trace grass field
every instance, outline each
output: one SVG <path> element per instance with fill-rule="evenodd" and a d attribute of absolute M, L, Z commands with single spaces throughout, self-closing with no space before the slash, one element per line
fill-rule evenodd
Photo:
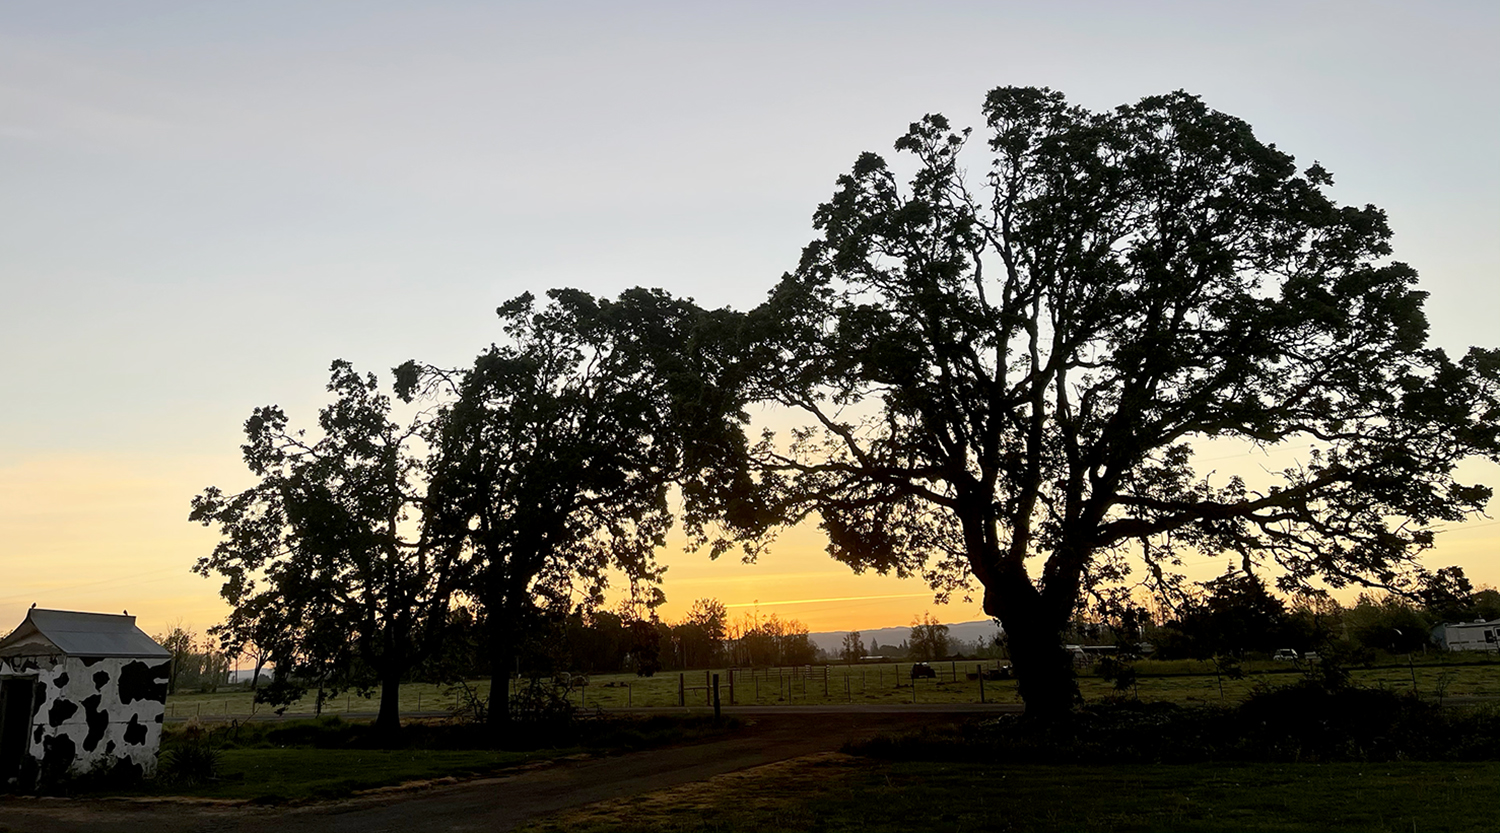
<path fill-rule="evenodd" d="M 966 677 L 980 665 L 993 665 L 993 661 L 934 662 L 938 679 L 909 680 L 910 663 L 840 665 L 661 673 L 648 679 L 630 674 L 593 675 L 588 686 L 576 689 L 568 696 L 583 707 L 677 707 L 680 694 L 688 706 L 711 706 L 708 686 L 713 672 L 720 675 L 720 697 L 723 704 L 785 705 L 855 703 L 979 703 L 981 684 Z M 1240 701 L 1257 685 L 1291 682 L 1300 671 L 1289 663 L 1247 662 L 1243 680 L 1215 677 L 1211 663 L 1190 661 L 1142 662 L 1137 665 L 1139 680 L 1132 694 L 1141 699 L 1185 704 Z M 1355 684 L 1404 691 L 1414 688 L 1424 696 L 1469 697 L 1500 697 L 1500 660 L 1480 655 L 1456 658 L 1445 656 L 1410 666 L 1395 663 L 1351 670 Z M 168 697 L 168 719 L 198 716 L 207 719 L 272 714 L 266 706 L 254 706 L 247 690 L 227 690 L 212 694 L 181 694 Z M 459 698 L 453 687 L 413 682 L 402 687 L 400 704 L 404 714 L 443 713 L 458 706 Z M 324 715 L 369 715 L 377 709 L 378 701 L 349 692 L 324 703 Z M 1080 672 L 1079 686 L 1086 701 L 1116 695 L 1112 684 L 1086 671 Z M 985 681 L 983 696 L 987 702 L 1018 703 L 1014 681 Z M 314 714 L 314 697 L 308 696 L 287 710 L 289 717 Z M 488 693 L 488 680 L 471 683 L 481 697 Z"/>
<path fill-rule="evenodd" d="M 339 798 L 363 790 L 425 780 L 482 775 L 535 760 L 561 757 L 581 751 L 572 749 L 517 752 L 490 750 L 375 749 L 253 748 L 249 749 L 226 749 L 220 752 L 221 780 L 188 788 L 166 787 L 165 792 L 208 798 L 251 800 L 266 803 Z"/>
<path fill-rule="evenodd" d="M 1500 763 L 1285 764 L 1241 763 L 1103 766 L 1036 764 L 980 765 L 825 755 L 732 774 L 660 793 L 578 809 L 534 825 L 531 830 L 1112 830 L 1489 830 L 1500 813 Z M 311 712 L 311 701 L 297 704 L 283 722 L 227 724 L 210 720 L 211 732 L 222 738 L 235 731 L 255 741 L 220 744 L 220 780 L 196 786 L 155 785 L 147 791 L 272 802 L 329 798 L 405 782 L 488 773 L 537 759 L 581 754 L 584 746 L 522 752 L 453 748 L 330 748 L 329 737 L 307 745 L 281 741 L 300 731 L 294 716 Z M 598 675 L 570 696 L 583 706 L 660 708 L 658 715 L 634 720 L 680 722 L 679 697 L 702 709 L 712 673 L 719 673 L 721 703 L 787 706 L 838 703 L 970 703 L 980 699 L 979 681 L 967 678 L 979 663 L 934 663 L 940 678 L 910 681 L 908 663 L 746 670 L 726 670 L 654 676 Z M 1244 680 L 1219 680 L 1207 662 L 1140 662 L 1137 692 L 1142 699 L 1178 703 L 1238 703 L 1258 685 L 1292 684 L 1302 672 L 1286 663 L 1248 663 Z M 1451 697 L 1500 696 L 1500 660 L 1463 656 L 1462 661 L 1354 669 L 1353 681 L 1363 686 Z M 232 718 L 251 712 L 247 691 L 170 697 L 172 746 L 197 728 L 180 723 L 183 717 Z M 402 688 L 403 712 L 441 713 L 457 703 L 453 688 L 413 683 Z M 325 715 L 372 715 L 375 701 L 349 694 L 325 703 Z M 1086 700 L 1100 700 L 1118 694 L 1108 682 L 1085 673 L 1079 681 Z M 1014 681 L 985 681 L 984 698 L 992 702 L 1017 702 Z M 646 743 L 613 743 L 614 748 L 641 748 L 686 739 L 686 724 Z M 327 717 L 317 732 L 330 737 L 351 729 Z M 417 727 L 417 735 L 457 728 Z"/>
<path fill-rule="evenodd" d="M 1500 764 L 1403 763 L 1393 764 L 1228 764 L 1136 767 L 893 763 L 828 753 L 739 772 L 664 791 L 581 807 L 523 827 L 526 832 L 644 830 L 667 831 L 961 831 L 965 830 L 1084 831 L 1491 831 L 1500 815 Z"/>
<path fill-rule="evenodd" d="M 664 713 L 657 715 L 613 715 L 601 720 L 582 721 L 569 733 L 547 732 L 547 742 L 510 749 L 490 749 L 486 734 L 474 726 L 434 721 L 406 725 L 395 749 L 365 721 L 344 721 L 339 717 L 231 724 L 220 722 L 170 724 L 164 732 L 159 778 L 153 782 L 120 786 L 105 782 L 75 785 L 84 792 L 136 795 L 176 795 L 273 803 L 343 797 L 355 792 L 406 783 L 481 775 L 538 761 L 597 754 L 612 754 L 730 735 L 744 728 L 738 720 Z M 196 764 L 186 778 L 173 759 L 182 751 L 201 751 L 205 746 L 212 749 L 218 765 L 211 774 Z"/>

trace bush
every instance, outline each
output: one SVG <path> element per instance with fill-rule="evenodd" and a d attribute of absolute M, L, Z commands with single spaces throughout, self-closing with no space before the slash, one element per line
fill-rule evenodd
<path fill-rule="evenodd" d="M 178 787 L 190 787 L 216 780 L 220 776 L 221 754 L 205 740 L 186 743 L 162 753 L 157 777 L 163 784 Z"/>
<path fill-rule="evenodd" d="M 163 750 L 160 755 L 157 778 L 164 785 L 176 787 L 191 787 L 217 779 L 220 773 L 221 755 L 212 742 L 213 730 L 194 718 L 187 721 L 179 731 L 163 733 Z"/>

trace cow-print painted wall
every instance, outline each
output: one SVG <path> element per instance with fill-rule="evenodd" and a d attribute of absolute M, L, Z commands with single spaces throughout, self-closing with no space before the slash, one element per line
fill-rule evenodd
<path fill-rule="evenodd" d="M 99 767 L 127 764 L 137 768 L 142 776 L 151 777 L 155 772 L 163 722 L 170 661 L 66 656 L 56 665 L 33 658 L 0 659 L 0 675 L 34 675 L 44 687 L 42 703 L 33 718 L 28 751 L 45 775 L 82 774 Z"/>

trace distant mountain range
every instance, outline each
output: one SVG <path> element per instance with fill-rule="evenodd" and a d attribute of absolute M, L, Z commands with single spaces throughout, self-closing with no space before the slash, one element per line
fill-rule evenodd
<path fill-rule="evenodd" d="M 999 633 L 1000 629 L 993 619 L 952 624 L 948 624 L 950 640 L 960 640 L 970 644 L 977 639 L 989 640 Z M 887 627 L 860 631 L 861 641 L 867 653 L 873 639 L 881 645 L 898 645 L 910 638 L 911 627 Z M 843 640 L 848 631 L 810 633 L 809 638 L 814 645 L 831 655 L 836 656 L 842 652 Z"/>

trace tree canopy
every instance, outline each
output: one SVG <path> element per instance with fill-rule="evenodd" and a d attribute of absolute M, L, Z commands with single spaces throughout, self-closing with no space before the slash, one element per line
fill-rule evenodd
<path fill-rule="evenodd" d="M 1075 688 L 1057 635 L 1089 593 L 1126 579 L 1134 557 L 1155 590 L 1171 590 L 1183 553 L 1234 554 L 1248 571 L 1266 569 L 1284 591 L 1353 583 L 1404 589 L 1421 575 L 1417 559 L 1439 526 L 1483 510 L 1491 490 L 1454 479 L 1454 464 L 1471 455 L 1498 457 L 1500 353 L 1476 348 L 1456 361 L 1428 344 L 1415 269 L 1389 258 L 1391 230 L 1381 209 L 1338 205 L 1327 195 L 1333 178 L 1319 163 L 1299 170 L 1292 156 L 1258 139 L 1249 125 L 1179 91 L 1100 113 L 1074 106 L 1049 89 L 1003 87 L 984 100 L 983 156 L 971 163 L 976 136 L 939 115 L 926 115 L 895 143 L 899 164 L 865 152 L 813 217 L 819 235 L 746 324 L 755 396 L 805 413 L 810 426 L 759 447 L 766 494 L 786 524 L 814 515 L 828 535 L 831 554 L 855 568 L 924 576 L 942 594 L 980 585 L 985 610 L 1005 625 L 1028 711 L 1065 709 Z M 1261 487 L 1202 468 L 1192 443 L 1216 438 L 1301 450 L 1298 460 Z"/>
<path fill-rule="evenodd" d="M 709 515 L 698 508 L 710 500 L 716 508 L 738 503 L 728 490 L 744 475 L 747 449 L 737 384 L 723 384 L 725 339 L 714 335 L 723 316 L 655 291 L 630 290 L 612 302 L 573 290 L 552 290 L 549 303 L 538 308 L 532 295 L 522 295 L 498 309 L 506 339 L 479 355 L 469 369 L 449 370 L 409 362 L 396 370 L 402 398 L 430 397 L 439 402 L 427 435 L 434 450 L 430 513 L 445 537 L 461 541 L 469 578 L 463 590 L 478 602 L 490 633 L 491 667 L 500 679 L 491 687 L 490 720 L 504 723 L 509 714 L 504 676 L 512 666 L 514 645 L 540 604 L 569 608 L 575 596 L 600 602 L 610 569 L 617 570 L 641 593 L 648 609 L 660 598 L 655 555 L 674 519 L 668 499 L 671 486 L 680 486 L 691 530 L 701 530 Z"/>
<path fill-rule="evenodd" d="M 404 401 L 421 405 L 408 423 L 397 424 L 374 376 L 359 376 L 347 362 L 334 361 L 329 388 L 335 400 L 319 413 L 318 434 L 309 438 L 276 406 L 256 409 L 246 424 L 245 462 L 260 482 L 238 495 L 211 488 L 193 500 L 191 520 L 219 527 L 224 538 L 194 570 L 224 576 L 222 593 L 234 610 L 217 632 L 226 648 L 241 650 L 251 644 L 276 667 L 277 682 L 261 696 L 286 700 L 302 696 L 305 681 L 318 685 L 320 698 L 343 687 L 382 687 L 380 725 L 398 727 L 397 685 L 436 649 L 458 606 L 473 605 L 485 630 L 493 684 L 488 714 L 496 724 L 509 720 L 507 675 L 529 631 L 542 629 L 544 607 L 556 614 L 600 602 L 610 570 L 622 573 L 647 611 L 661 598 L 654 555 L 674 519 L 668 492 L 678 486 L 690 534 L 706 542 L 710 523 L 726 535 L 746 516 L 747 453 L 741 385 L 729 377 L 728 340 L 718 331 L 734 318 L 655 291 L 632 290 L 612 301 L 571 290 L 554 290 L 544 306 L 525 294 L 498 308 L 504 336 L 465 369 L 449 370 L 408 362 L 395 369 L 395 391 Z M 696 653 L 708 654 L 723 636 L 725 612 L 706 603 L 695 609 Z"/>
<path fill-rule="evenodd" d="M 234 608 L 227 622 L 216 629 L 226 648 L 241 649 L 250 642 L 275 665 L 278 684 L 263 695 L 286 702 L 303 694 L 293 676 L 317 682 L 320 699 L 346 686 L 382 688 L 377 724 L 389 730 L 399 726 L 399 683 L 435 644 L 461 575 L 455 539 L 435 535 L 422 473 L 426 465 L 415 445 L 424 420 L 403 424 L 392 421 L 391 404 L 373 375 L 360 376 L 347 361 L 332 363 L 328 388 L 335 400 L 320 411 L 317 436 L 291 428 L 287 415 L 276 405 L 256 409 L 245 424 L 244 460 L 258 484 L 231 496 L 212 486 L 193 499 L 190 519 L 220 529 L 222 538 L 212 553 L 196 562 L 195 573 L 223 576 L 221 594 Z"/>

